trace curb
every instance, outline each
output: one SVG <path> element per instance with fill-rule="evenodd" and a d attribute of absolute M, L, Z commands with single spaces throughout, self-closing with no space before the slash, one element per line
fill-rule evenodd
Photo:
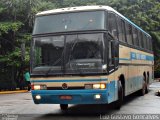
<path fill-rule="evenodd" d="M 24 93 L 29 91 L 27 90 L 19 90 L 15 91 L 0 91 L 0 94 L 9 94 L 20 93 Z"/>

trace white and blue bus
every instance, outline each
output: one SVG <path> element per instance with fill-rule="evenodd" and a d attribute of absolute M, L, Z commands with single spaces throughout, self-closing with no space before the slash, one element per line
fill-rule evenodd
<path fill-rule="evenodd" d="M 68 107 L 68 104 L 111 104 L 113 101 L 117 109 L 121 107 L 124 97 L 137 91 L 139 91 L 143 95 L 148 92 L 148 86 L 153 80 L 153 69 L 154 61 L 151 36 L 124 16 L 109 6 L 83 6 L 81 7 L 75 7 L 58 9 L 41 12 L 36 15 L 33 33 L 32 37 L 33 37 L 31 45 L 31 73 L 32 95 L 35 104 L 60 104 L 60 108 L 65 111 Z"/>

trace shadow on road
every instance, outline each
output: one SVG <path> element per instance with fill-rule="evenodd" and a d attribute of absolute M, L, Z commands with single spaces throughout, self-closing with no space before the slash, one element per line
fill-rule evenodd
<path fill-rule="evenodd" d="M 34 119 L 32 120 L 54 120 L 52 119 L 61 120 L 71 119 L 76 120 L 74 119 L 78 120 L 80 119 L 80 120 L 84 119 L 83 120 L 87 118 L 88 119 L 92 119 L 92 120 L 96 119 L 100 119 L 100 116 L 107 115 L 116 114 L 117 112 L 117 115 L 119 110 L 115 110 L 114 107 L 114 103 L 107 105 L 106 104 L 94 105 L 76 105 L 69 107 L 67 111 L 63 112 L 60 109 L 58 113 L 53 113 L 53 114 L 51 113 L 43 115 L 36 115 L 39 117 L 34 117 Z M 137 94 L 139 93 L 135 93 L 130 95 L 126 97 L 125 97 L 122 108 L 123 110 L 123 106 L 124 106 L 136 99 L 140 97 L 142 97 Z"/>

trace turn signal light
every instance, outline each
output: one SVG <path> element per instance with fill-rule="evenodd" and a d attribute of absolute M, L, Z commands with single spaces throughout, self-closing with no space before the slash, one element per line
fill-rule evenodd
<path fill-rule="evenodd" d="M 105 89 L 106 88 L 106 84 L 104 83 L 97 83 L 95 84 L 85 84 L 85 89 Z"/>

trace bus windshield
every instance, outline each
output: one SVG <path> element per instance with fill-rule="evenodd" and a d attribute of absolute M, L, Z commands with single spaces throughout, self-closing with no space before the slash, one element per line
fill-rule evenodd
<path fill-rule="evenodd" d="M 104 11 L 92 11 L 88 12 L 81 12 L 65 13 L 49 15 L 42 16 L 38 16 L 35 21 L 33 33 L 33 35 L 38 34 L 52 33 L 57 32 L 75 31 L 90 30 L 104 29 L 105 27 L 105 22 Z"/>
<path fill-rule="evenodd" d="M 103 46 L 103 33 L 98 33 L 94 34 L 80 34 L 56 36 L 42 37 L 34 38 L 33 41 L 33 49 L 32 47 L 33 59 L 33 73 L 54 74 L 75 74 L 96 73 L 102 73 L 102 66 L 104 62 L 103 57 L 104 59 Z"/>

